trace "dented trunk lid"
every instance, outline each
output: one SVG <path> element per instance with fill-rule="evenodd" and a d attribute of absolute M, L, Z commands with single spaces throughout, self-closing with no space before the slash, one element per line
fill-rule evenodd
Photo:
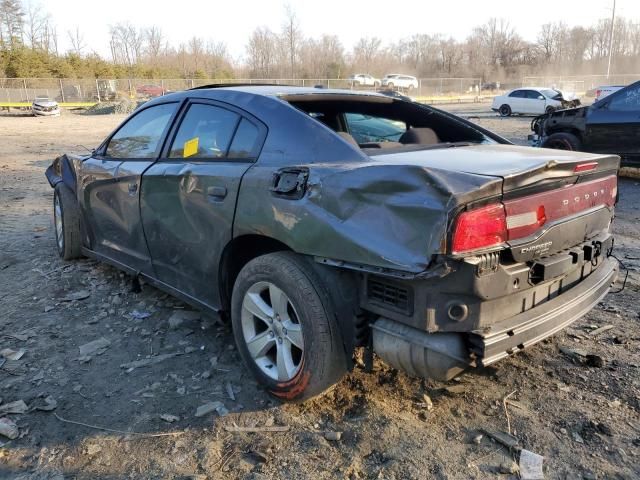
<path fill-rule="evenodd" d="M 588 153 L 526 147 L 511 145 L 489 144 L 491 145 L 479 145 L 459 146 L 455 148 L 435 148 L 377 155 L 372 158 L 383 163 L 390 162 L 414 165 L 499 178 L 503 180 L 502 191 L 505 193 L 531 186 L 540 182 L 578 176 L 575 171 L 576 166 L 589 162 L 597 162 L 597 166 L 587 174 L 609 171 L 615 172 L 619 167 L 619 157 L 615 155 L 597 155 Z"/>

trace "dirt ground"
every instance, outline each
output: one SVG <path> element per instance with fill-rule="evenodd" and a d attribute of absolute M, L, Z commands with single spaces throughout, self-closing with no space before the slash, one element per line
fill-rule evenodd
<path fill-rule="evenodd" d="M 544 456 L 545 479 L 640 479 L 640 295 L 640 187 L 636 181 L 622 179 L 615 227 L 618 256 L 631 271 L 624 292 L 609 295 L 595 310 L 560 334 L 489 369 L 466 373 L 448 384 L 416 380 L 376 362 L 372 375 L 358 367 L 328 394 L 301 405 L 283 405 L 260 389 L 240 362 L 229 328 L 214 318 L 203 317 L 184 304 L 149 286 L 134 294 L 129 279 L 115 269 L 89 260 L 65 263 L 56 255 L 51 215 L 52 194 L 43 172 L 55 155 L 97 145 L 124 117 L 65 114 L 59 118 L 0 116 L 0 348 L 19 352 L 0 362 L 0 411 L 23 411 L 1 415 L 17 424 L 19 435 L 14 441 L 0 435 L 0 478 L 17 479 L 328 479 L 514 479 L 513 454 L 482 432 L 507 432 L 508 426 L 523 448 Z M 457 106 L 450 109 L 521 144 L 529 129 L 528 118 L 501 119 L 489 114 L 484 106 Z M 286 427 L 287 431 L 251 433 L 227 431 L 234 427 Z M 217 400 L 217 411 L 196 417 L 197 408 Z M 562 347 L 593 355 L 589 361 L 560 352 Z M 597 336 L 588 334 L 595 328 L 608 325 L 613 327 Z M 424 394 L 431 398 L 433 407 L 428 409 Z M 338 440 L 326 432 L 342 432 Z"/>

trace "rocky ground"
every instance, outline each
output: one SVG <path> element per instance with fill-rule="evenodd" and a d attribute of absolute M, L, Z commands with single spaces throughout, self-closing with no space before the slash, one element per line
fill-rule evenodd
<path fill-rule="evenodd" d="M 231 479 L 304 478 L 457 479 L 518 478 L 515 453 L 488 435 L 510 430 L 519 447 L 543 456 L 545 479 L 640 479 L 640 301 L 640 212 L 640 186 L 633 180 L 620 181 L 616 254 L 631 271 L 624 291 L 608 295 L 602 304 L 566 331 L 490 369 L 467 373 L 447 384 L 415 380 L 376 361 L 373 375 L 358 367 L 328 394 L 301 405 L 283 405 L 258 387 L 241 363 L 227 325 L 193 311 L 186 305 L 147 285 L 136 294 L 129 279 L 115 269 L 90 260 L 63 263 L 55 253 L 51 215 L 52 192 L 42 174 L 54 155 L 95 145 L 124 118 L 120 115 L 84 116 L 66 113 L 59 118 L 0 116 L 0 433 L 0 479 Z M 460 106 L 451 109 L 521 144 L 530 124 L 527 118 L 500 119 L 488 114 L 485 106 Z M 242 432 L 242 428 L 258 429 L 257 433 Z"/>

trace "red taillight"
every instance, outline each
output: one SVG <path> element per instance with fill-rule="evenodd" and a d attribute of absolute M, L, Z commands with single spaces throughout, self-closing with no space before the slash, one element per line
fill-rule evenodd
<path fill-rule="evenodd" d="M 553 223 L 591 209 L 604 206 L 614 207 L 617 194 L 617 176 L 610 176 L 571 185 L 558 189 L 518 198 L 506 200 L 501 203 L 463 212 L 457 218 L 453 233 L 451 252 L 456 254 L 498 246 L 504 243 L 528 237 L 537 233 L 546 223 Z"/>
<path fill-rule="evenodd" d="M 598 162 L 587 162 L 589 163 L 585 163 L 579 164 L 574 167 L 574 171 L 575 173 L 579 173 L 588 171 L 595 170 L 598 165 Z"/>
<path fill-rule="evenodd" d="M 503 243 L 507 240 L 507 228 L 505 211 L 503 204 L 493 204 L 488 206 L 463 212 L 458 216 L 453 234 L 452 245 L 452 252 L 455 254 L 478 249 L 487 248 L 499 245 Z"/>

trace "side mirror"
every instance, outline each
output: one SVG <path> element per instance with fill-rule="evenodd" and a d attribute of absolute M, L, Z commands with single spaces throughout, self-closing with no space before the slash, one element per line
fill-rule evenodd
<path fill-rule="evenodd" d="M 542 95 L 541 95 L 539 96 L 538 97 L 539 100 L 543 100 L 546 98 Z"/>

